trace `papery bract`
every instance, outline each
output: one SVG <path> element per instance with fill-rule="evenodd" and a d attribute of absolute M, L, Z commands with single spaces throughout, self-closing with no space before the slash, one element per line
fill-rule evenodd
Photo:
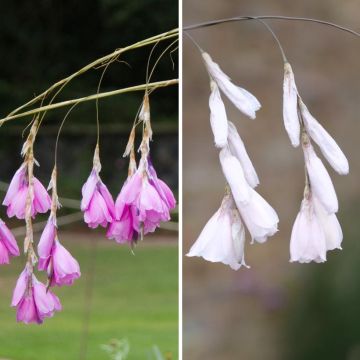
<path fill-rule="evenodd" d="M 9 264 L 9 260 L 11 256 L 19 256 L 19 249 L 16 240 L 14 236 L 10 230 L 2 220 L 0 218 L 0 264 Z"/>
<path fill-rule="evenodd" d="M 304 198 L 302 202 L 300 211 L 297 216 L 292 231 L 290 245 L 290 261 L 293 262 L 308 263 L 312 261 L 319 263 L 326 261 L 326 240 L 323 228 L 314 210 L 314 205 L 312 201 L 306 198 Z"/>
<path fill-rule="evenodd" d="M 15 287 L 11 304 L 13 307 L 17 307 L 17 321 L 27 323 L 36 323 L 41 324 L 46 317 L 52 317 L 56 311 L 61 311 L 61 305 L 58 297 L 49 290 L 47 290 L 45 285 L 38 281 L 35 276 L 31 273 L 27 267 L 26 267 L 20 276 Z"/>
<path fill-rule="evenodd" d="M 82 194 L 81 209 L 84 213 L 84 219 L 90 228 L 95 228 L 98 226 L 106 227 L 108 223 L 112 222 L 114 218 L 114 202 L 110 193 L 105 185 L 101 180 L 97 170 L 93 169 L 82 189 Z"/>
<path fill-rule="evenodd" d="M 348 174 L 349 170 L 349 166 L 348 161 L 346 157 L 336 142 L 317 120 L 313 117 L 305 105 L 301 100 L 300 102 L 300 108 L 302 116 L 307 132 L 310 136 L 316 143 L 319 147 L 322 153 L 329 163 L 333 168 L 337 172 L 342 175 Z"/>
<path fill-rule="evenodd" d="M 246 179 L 249 185 L 254 188 L 259 184 L 259 179 L 256 172 L 254 167 L 248 155 L 243 142 L 239 135 L 235 126 L 232 122 L 228 121 L 228 139 L 229 147 L 231 152 L 239 161 L 241 165 Z"/>
<path fill-rule="evenodd" d="M 208 53 L 203 52 L 202 55 L 209 73 L 212 78 L 217 84 L 221 90 L 236 107 L 243 113 L 252 119 L 256 118 L 256 111 L 262 107 L 256 97 L 246 90 L 233 84 L 230 79 L 220 68 L 218 64 L 213 61 Z"/>
<path fill-rule="evenodd" d="M 298 115 L 298 93 L 297 88 L 295 82 L 294 75 L 290 64 L 287 61 L 284 65 L 284 71 L 283 94 L 283 115 L 284 125 L 293 146 L 296 147 L 300 144 L 300 123 Z"/>
<path fill-rule="evenodd" d="M 211 94 L 209 99 L 210 115 L 210 122 L 212 130 L 214 137 L 215 146 L 221 148 L 227 145 L 228 133 L 228 128 L 227 117 L 225 107 L 223 102 L 221 98 L 220 92 L 218 87 L 214 81 L 211 81 Z"/>
<path fill-rule="evenodd" d="M 308 141 L 303 144 L 304 155 L 306 167 L 311 187 L 313 193 L 318 199 L 322 204 L 328 213 L 336 213 L 338 210 L 338 202 L 335 190 L 333 184 L 329 175 L 325 167 L 320 159 L 316 154 L 311 144 Z"/>
<path fill-rule="evenodd" d="M 213 262 L 221 262 L 231 267 L 232 269 L 237 270 L 242 266 L 246 266 L 244 255 L 245 231 L 237 210 L 230 195 L 226 195 L 221 206 L 218 210 L 207 223 L 196 241 L 191 248 L 187 256 L 191 257 L 196 256 L 202 257 L 206 260 Z"/>

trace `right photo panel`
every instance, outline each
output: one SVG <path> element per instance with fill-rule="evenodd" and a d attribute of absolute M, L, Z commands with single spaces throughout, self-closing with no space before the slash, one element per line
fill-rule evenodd
<path fill-rule="evenodd" d="M 360 267 L 359 183 L 360 169 L 359 160 L 359 49 L 358 2 L 301 1 L 296 3 L 279 0 L 247 1 L 183 0 L 183 289 L 183 358 L 189 360 L 306 360 L 360 360 L 360 283 L 357 277 Z"/>

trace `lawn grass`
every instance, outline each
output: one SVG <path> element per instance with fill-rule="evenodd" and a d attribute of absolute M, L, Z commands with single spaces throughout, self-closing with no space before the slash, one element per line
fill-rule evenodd
<path fill-rule="evenodd" d="M 152 346 L 157 345 L 163 353 L 169 352 L 173 355 L 172 359 L 177 359 L 178 339 L 178 254 L 176 242 L 158 242 L 151 238 L 143 240 L 148 243 L 137 247 L 135 256 L 131 254 L 127 246 L 120 246 L 102 238 L 98 241 L 90 324 L 87 360 L 110 359 L 101 347 L 101 344 L 106 344 L 112 339 L 126 338 L 130 344 L 130 353 L 128 359 L 147 359 Z M 68 233 L 62 236 L 62 242 L 80 262 L 82 277 L 71 287 L 56 288 L 55 292 L 62 302 L 63 310 L 52 318 L 45 321 L 43 325 L 26 325 L 15 321 L 15 310 L 9 307 L 13 288 L 23 265 L 23 259 L 13 259 L 11 265 L 0 267 L 0 359 L 21 360 L 65 360 L 79 359 L 80 341 L 82 332 L 85 297 L 84 293 L 88 266 L 91 258 L 91 247 L 90 242 L 96 239 L 92 236 L 88 238 L 74 234 Z"/>

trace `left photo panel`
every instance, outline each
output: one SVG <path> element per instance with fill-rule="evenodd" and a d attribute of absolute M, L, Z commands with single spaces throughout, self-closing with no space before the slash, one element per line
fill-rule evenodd
<path fill-rule="evenodd" d="M 178 234 L 179 172 L 179 143 L 178 66 L 179 62 L 178 15 L 178 0 L 150 0 L 128 1 L 91 0 L 75 2 L 40 1 L 36 4 L 5 1 L 2 5 L 3 20 L 0 24 L 1 73 L 0 88 L 0 274 L 1 299 L 0 359 L 19 360 L 108 359 L 179 360 L 179 238 Z"/>

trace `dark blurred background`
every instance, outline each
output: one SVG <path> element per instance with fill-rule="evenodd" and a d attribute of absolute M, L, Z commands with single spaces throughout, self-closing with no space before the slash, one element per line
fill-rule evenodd
<path fill-rule="evenodd" d="M 360 270 L 359 181 L 360 175 L 359 156 L 359 100 L 360 84 L 359 60 L 360 38 L 317 24 L 268 20 L 280 40 L 293 67 L 301 96 L 313 114 L 334 137 L 349 159 L 351 173 L 343 178 L 328 167 L 338 195 L 340 206 L 338 216 L 344 232 L 343 251 L 328 252 L 328 261 L 323 264 L 289 264 L 289 244 L 291 229 L 300 206 L 304 185 L 302 150 L 291 148 L 282 120 L 282 95 L 283 65 L 279 51 L 272 37 L 260 23 L 252 22 L 233 23 L 194 31 L 190 33 L 235 82 L 255 94 L 263 105 L 254 122 L 245 118 L 225 99 L 228 117 L 236 124 L 260 178 L 260 185 L 257 189 L 276 209 L 280 218 L 279 232 L 266 243 L 250 246 L 247 241 L 245 252 L 247 263 L 252 268 L 234 271 L 222 264 L 213 264 L 198 258 L 184 258 L 184 359 L 195 360 L 201 359 L 288 360 L 360 360 L 360 283 L 358 274 Z M 208 78 L 198 51 L 184 36 L 183 92 L 184 112 L 184 184 L 184 252 L 188 251 L 207 221 L 220 205 L 224 190 L 224 181 L 210 128 L 208 104 L 209 88 Z M 184 25 L 220 18 L 244 15 L 281 15 L 311 17 L 332 21 L 359 31 L 359 1 L 316 1 L 257 0 L 192 1 L 184 0 Z"/>
<path fill-rule="evenodd" d="M 171 230 L 160 230 L 149 236 L 136 248 L 134 257 L 128 246 L 121 246 L 106 239 L 104 229 L 90 230 L 81 220 L 60 227 L 60 240 L 79 261 L 83 276 L 72 286 L 54 290 L 62 302 L 64 310 L 40 326 L 16 324 L 15 311 L 9 307 L 12 291 L 18 276 L 24 265 L 23 256 L 13 260 L 11 264 L 0 268 L 1 303 L 0 358 L 24 360 L 39 359 L 109 359 L 110 355 L 103 350 L 102 345 L 112 346 L 124 340 L 130 344 L 129 359 L 155 359 L 155 348 L 168 359 L 177 359 L 178 323 L 178 256 L 176 223 L 172 224 Z M 55 82 L 71 74 L 94 60 L 123 47 L 178 27 L 178 2 L 173 0 L 102 0 L 72 1 L 39 0 L 35 1 L 2 1 L 0 29 L 0 118 L 43 91 Z M 66 121 L 60 138 L 58 158 L 58 190 L 61 197 L 80 200 L 82 186 L 91 171 L 93 153 L 96 141 L 96 125 L 95 102 L 87 102 L 77 106 Z M 102 164 L 101 176 L 115 198 L 127 176 L 128 160 L 122 157 L 135 115 L 142 100 L 143 93 L 137 92 L 107 98 L 99 101 L 100 126 L 100 152 Z M 152 123 L 154 134 L 151 146 L 152 159 L 159 176 L 171 187 L 177 198 L 178 188 L 178 92 L 177 85 L 157 90 L 150 96 Z M 152 45 L 123 54 L 116 63 L 110 65 L 104 77 L 100 91 L 108 91 L 145 83 L 146 66 Z M 4 189 L 21 163 L 22 131 L 32 118 L 21 118 L 4 124 L 0 130 L 0 195 L 3 199 Z M 47 187 L 53 165 L 55 140 L 59 125 L 69 108 L 63 108 L 47 113 L 35 144 L 35 156 L 41 166 L 35 168 L 35 174 Z M 95 94 L 102 69 L 94 69 L 72 81 L 54 101 L 59 101 Z M 163 57 L 154 73 L 152 81 L 177 78 L 178 55 L 176 51 Z M 0 215 L 16 233 L 20 249 L 23 241 L 22 221 L 6 219 L 5 208 L 1 206 Z M 159 44 L 154 53 L 151 64 L 173 40 Z M 58 213 L 59 218 L 75 211 L 65 206 Z M 96 263 L 92 283 L 88 272 Z M 96 258 L 93 245 L 97 238 L 99 243 Z M 85 310 L 88 306 L 90 322 L 87 326 Z M 36 217 L 35 223 L 46 219 L 48 215 Z M 89 285 L 93 290 L 93 298 L 87 297 Z M 39 278 L 45 282 L 45 274 L 37 273 Z M 38 231 L 35 236 L 36 243 L 41 235 Z M 176 211 L 171 220 L 177 221 Z"/>

